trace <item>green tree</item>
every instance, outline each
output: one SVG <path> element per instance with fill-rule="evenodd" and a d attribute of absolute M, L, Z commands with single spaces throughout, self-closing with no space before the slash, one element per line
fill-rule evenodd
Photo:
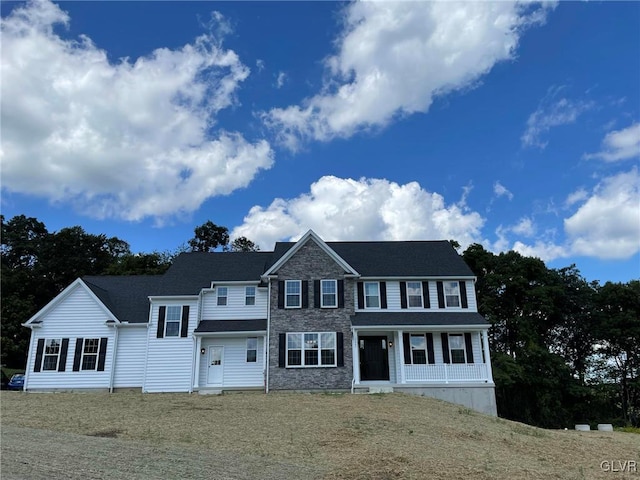
<path fill-rule="evenodd" d="M 227 228 L 223 226 L 218 226 L 208 219 L 208 221 L 194 229 L 194 237 L 187 242 L 192 252 L 210 252 L 215 250 L 220 247 L 225 250 L 229 242 L 229 233 Z"/>
<path fill-rule="evenodd" d="M 259 246 L 254 243 L 254 242 L 243 236 L 244 237 L 239 237 L 235 239 L 231 242 L 229 250 L 237 252 L 251 252 L 260 251 Z"/>

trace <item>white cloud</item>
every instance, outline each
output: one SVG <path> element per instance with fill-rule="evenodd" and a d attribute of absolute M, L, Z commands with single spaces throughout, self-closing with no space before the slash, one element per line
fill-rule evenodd
<path fill-rule="evenodd" d="M 519 241 L 515 241 L 512 249 L 524 256 L 536 257 L 546 262 L 554 260 L 558 258 L 563 258 L 569 256 L 566 247 L 551 242 L 537 241 L 531 246 Z"/>
<path fill-rule="evenodd" d="M 179 49 L 160 48 L 132 62 L 126 58 L 110 64 L 106 53 L 84 36 L 76 40 L 63 39 L 53 31 L 54 25 L 69 24 L 70 17 L 56 5 L 46 0 L 15 7 L 10 15 L 2 19 L 2 88 L 1 109 L 3 133 L 1 158 L 4 189 L 73 204 L 79 210 L 98 217 L 119 217 L 133 221 L 149 216 L 159 218 L 196 210 L 208 197 L 227 194 L 250 183 L 260 169 L 270 168 L 274 154 L 266 141 L 249 142 L 237 133 L 221 131 L 214 136 L 210 133 L 218 112 L 237 103 L 235 95 L 240 83 L 248 77 L 249 71 L 234 52 L 223 48 L 220 39 L 211 34 L 203 35 Z M 210 19 L 220 27 L 212 30 L 225 33 L 229 29 L 220 14 L 214 13 Z"/>
<path fill-rule="evenodd" d="M 530 237 L 534 235 L 536 231 L 535 223 L 528 217 L 523 217 L 518 223 L 511 227 L 511 231 L 516 234 L 521 235 L 526 237 Z"/>
<path fill-rule="evenodd" d="M 326 175 L 311 185 L 309 192 L 292 199 L 275 199 L 268 207 L 254 206 L 245 218 L 243 224 L 233 229 L 231 237 L 247 236 L 263 248 L 272 248 L 275 241 L 287 239 L 296 239 L 311 228 L 325 240 L 372 240 L 455 239 L 464 247 L 479 240 L 484 219 L 476 212 L 468 212 L 460 203 L 446 205 L 443 196 L 424 190 L 416 181 L 402 185 L 383 179 L 345 179 Z"/>
<path fill-rule="evenodd" d="M 256 67 L 259 72 L 263 71 L 265 67 L 265 61 L 261 59 L 257 59 L 256 62 Z"/>
<path fill-rule="evenodd" d="M 606 135 L 602 143 L 604 148 L 598 153 L 585 155 L 585 158 L 594 158 L 603 160 L 607 162 L 614 162 L 634 158 L 640 156 L 640 123 L 635 123 L 630 126 L 621 130 L 610 132 Z"/>
<path fill-rule="evenodd" d="M 337 137 L 346 138 L 362 130 L 385 127 L 396 117 L 419 112 L 427 112 L 434 98 L 454 91 L 472 87 L 499 62 L 513 59 L 521 35 L 526 27 L 543 22 L 548 9 L 555 7 L 554 3 L 507 2 L 354 2 L 344 7 L 343 32 L 336 40 L 337 52 L 325 60 L 327 78 L 321 92 L 297 105 L 273 109 L 263 114 L 263 120 L 277 132 L 281 142 L 292 149 L 299 148 L 300 142 L 309 139 L 327 141 Z"/>
<path fill-rule="evenodd" d="M 594 107 L 594 103 L 589 101 L 576 101 L 565 98 L 558 98 L 565 87 L 551 87 L 540 103 L 536 111 L 530 115 L 527 121 L 527 127 L 521 138 L 523 146 L 530 147 L 536 147 L 544 149 L 548 142 L 541 139 L 541 137 L 553 128 L 564 125 L 574 123 L 580 115 Z"/>
<path fill-rule="evenodd" d="M 506 196 L 509 200 L 513 200 L 513 194 L 505 187 L 498 181 L 497 180 L 494 184 L 493 191 L 494 189 L 494 194 L 498 197 Z"/>
<path fill-rule="evenodd" d="M 589 256 L 605 259 L 622 259 L 629 258 L 640 250 L 640 177 L 635 166 L 632 170 L 604 179 L 597 185 L 592 194 L 585 203 L 580 206 L 576 213 L 564 221 L 565 230 L 569 238 L 571 249 L 574 254 Z"/>
<path fill-rule="evenodd" d="M 287 77 L 286 73 L 281 71 L 282 72 L 279 72 L 277 76 L 275 85 L 277 89 L 279 89 L 283 87 L 287 79 Z"/>
<path fill-rule="evenodd" d="M 587 199 L 589 194 L 584 188 L 581 188 L 569 194 L 565 202 L 565 206 L 569 207 L 579 202 L 581 202 Z"/>

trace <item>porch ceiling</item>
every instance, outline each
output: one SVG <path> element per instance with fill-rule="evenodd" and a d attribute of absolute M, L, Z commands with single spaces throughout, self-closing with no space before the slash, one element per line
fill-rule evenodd
<path fill-rule="evenodd" d="M 194 333 L 230 332 L 241 332 L 266 331 L 267 327 L 267 320 L 264 319 L 252 320 L 204 320 L 200 322 Z"/>
<path fill-rule="evenodd" d="M 483 326 L 489 325 L 485 318 L 477 312 L 369 312 L 361 312 L 351 316 L 351 320 L 352 326 L 444 326 L 474 325 Z"/>

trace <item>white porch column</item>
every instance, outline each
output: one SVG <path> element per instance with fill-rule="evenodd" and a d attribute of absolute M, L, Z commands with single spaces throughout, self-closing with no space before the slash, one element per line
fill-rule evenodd
<path fill-rule="evenodd" d="M 354 328 L 352 331 L 352 348 L 353 376 L 355 385 L 360 383 L 360 370 L 359 366 L 360 362 L 359 356 L 358 337 L 357 331 Z"/>
<path fill-rule="evenodd" d="M 202 356 L 200 351 L 202 343 L 202 337 L 197 335 L 196 340 L 196 357 L 194 377 L 194 389 L 199 389 L 199 383 L 200 365 Z"/>
<path fill-rule="evenodd" d="M 399 357 L 400 373 L 400 383 L 405 385 L 406 381 L 405 371 L 404 352 L 404 344 L 403 331 L 401 330 L 396 332 L 397 338 L 396 344 L 397 346 L 397 353 L 398 351 L 397 357 Z"/>
<path fill-rule="evenodd" d="M 485 365 L 487 373 L 487 378 L 489 382 L 493 383 L 492 369 L 491 365 L 489 345 L 488 338 L 488 334 L 487 330 L 483 330 L 481 333 L 483 345 L 483 349 L 485 354 Z"/>

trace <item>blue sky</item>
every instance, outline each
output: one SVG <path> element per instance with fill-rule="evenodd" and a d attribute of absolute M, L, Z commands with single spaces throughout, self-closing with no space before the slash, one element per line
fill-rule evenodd
<path fill-rule="evenodd" d="M 544 259 L 551 268 L 576 264 L 587 280 L 624 281 L 640 277 L 640 2 L 509 3 L 379 2 L 35 2 L 2 2 L 2 213 L 8 218 L 20 214 L 39 218 L 51 231 L 74 225 L 129 241 L 133 251 L 174 250 L 193 236 L 193 228 L 209 219 L 269 250 L 275 241 L 295 239 L 311 228 L 326 240 L 456 239 L 465 247 L 474 241 L 495 252 L 514 250 Z"/>

